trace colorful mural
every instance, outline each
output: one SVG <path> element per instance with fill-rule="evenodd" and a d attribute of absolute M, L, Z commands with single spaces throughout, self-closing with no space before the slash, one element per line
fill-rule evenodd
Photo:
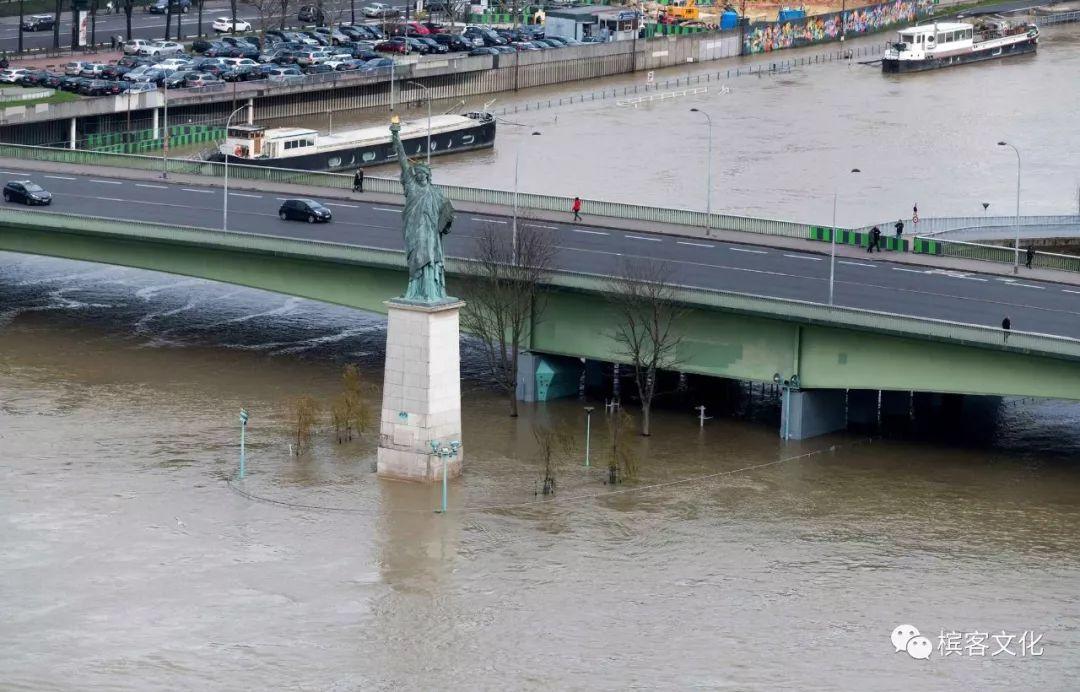
<path fill-rule="evenodd" d="M 795 21 L 756 23 L 750 25 L 744 38 L 744 54 L 766 53 L 777 50 L 808 45 L 820 42 L 837 40 L 841 33 L 841 12 L 811 16 Z M 892 2 L 858 8 L 846 11 L 846 36 L 877 32 L 896 24 L 911 24 L 918 18 L 931 13 L 934 0 L 896 0 Z"/>

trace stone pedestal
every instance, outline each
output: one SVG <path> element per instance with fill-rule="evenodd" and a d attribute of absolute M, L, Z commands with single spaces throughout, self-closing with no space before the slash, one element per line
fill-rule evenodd
<path fill-rule="evenodd" d="M 436 441 L 440 447 L 450 447 L 451 441 L 461 441 L 460 367 L 459 348 L 459 309 L 465 304 L 455 299 L 436 304 L 420 304 L 397 299 L 389 302 L 386 355 L 377 467 L 378 474 L 383 477 L 403 480 L 434 481 L 442 479 L 442 459 L 432 452 L 431 443 Z M 461 474 L 463 452 L 459 447 L 457 454 L 448 461 L 448 472 L 451 479 Z"/>

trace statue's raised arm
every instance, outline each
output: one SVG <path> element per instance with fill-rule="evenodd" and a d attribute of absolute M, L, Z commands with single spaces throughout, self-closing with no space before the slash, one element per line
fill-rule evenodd
<path fill-rule="evenodd" d="M 396 116 L 391 122 L 390 129 L 392 136 L 392 142 L 398 161 L 401 171 L 401 180 L 403 185 L 407 187 L 411 181 L 409 176 L 410 164 L 406 153 L 400 138 L 400 132 L 401 126 Z"/>

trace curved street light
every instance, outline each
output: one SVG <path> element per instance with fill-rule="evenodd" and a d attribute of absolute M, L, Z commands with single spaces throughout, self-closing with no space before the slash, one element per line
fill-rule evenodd
<path fill-rule="evenodd" d="M 512 232 L 512 254 L 513 262 L 516 266 L 518 258 L 517 244 L 518 232 L 518 202 L 520 152 L 525 141 L 524 140 L 517 145 L 515 157 L 514 182 L 513 203 Z M 540 136 L 542 133 L 538 131 L 531 132 L 531 136 Z"/>
<path fill-rule="evenodd" d="M 705 229 L 706 236 L 710 235 L 711 223 L 711 203 L 712 185 L 711 181 L 712 173 L 712 155 L 713 127 L 710 115 L 706 112 L 697 108 L 691 108 L 690 111 L 696 113 L 700 113 L 706 118 L 708 126 L 707 170 L 706 222 Z"/>
<path fill-rule="evenodd" d="M 831 243 L 830 252 L 830 266 L 829 281 L 828 304 L 833 306 L 834 298 L 835 256 L 836 249 L 837 221 L 837 204 L 839 184 L 834 189 L 834 197 L 832 225 L 830 236 Z M 849 171 L 853 174 L 861 173 L 861 169 L 854 168 Z"/>
<path fill-rule="evenodd" d="M 228 204 L 228 171 L 229 151 L 224 152 L 225 159 L 224 168 L 224 188 L 223 211 L 223 217 L 222 230 L 227 232 Z M 245 105 L 237 108 L 228 116 L 226 123 L 226 142 L 227 140 L 232 118 L 241 111 L 249 107 L 249 105 Z"/>
<path fill-rule="evenodd" d="M 1015 237 L 1014 252 L 1014 274 L 1018 274 L 1019 268 L 1020 213 L 1021 157 L 1017 147 L 1005 141 L 999 141 L 997 146 L 1005 146 L 1011 148 L 1017 156 L 1017 180 L 1016 203 Z"/>

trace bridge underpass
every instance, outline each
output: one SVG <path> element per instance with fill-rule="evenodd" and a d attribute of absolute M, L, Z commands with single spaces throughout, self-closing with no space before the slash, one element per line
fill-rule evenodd
<path fill-rule="evenodd" d="M 1013 395 L 1080 400 L 1080 340 L 1018 331 L 1006 338 L 1000 329 L 806 302 L 681 286 L 675 296 L 686 312 L 679 324 L 682 340 L 677 357 L 679 370 L 699 375 L 756 382 L 785 382 L 781 434 L 796 439 L 842 428 L 852 410 L 877 397 L 861 394 L 846 396 L 846 391 L 918 392 L 964 395 Z M 242 285 L 384 314 L 384 301 L 399 294 L 406 281 L 402 252 L 326 242 L 100 219 L 82 219 L 52 214 L 4 212 L 0 224 L 0 250 L 127 266 Z M 610 280 L 602 275 L 555 271 L 547 286 L 547 307 L 528 338 L 528 350 L 540 358 L 525 360 L 527 376 L 534 376 L 545 355 L 550 363 L 579 363 L 583 360 L 628 364 L 611 337 L 616 318 L 608 303 Z M 467 260 L 448 260 L 451 292 L 456 278 L 469 269 Z"/>

